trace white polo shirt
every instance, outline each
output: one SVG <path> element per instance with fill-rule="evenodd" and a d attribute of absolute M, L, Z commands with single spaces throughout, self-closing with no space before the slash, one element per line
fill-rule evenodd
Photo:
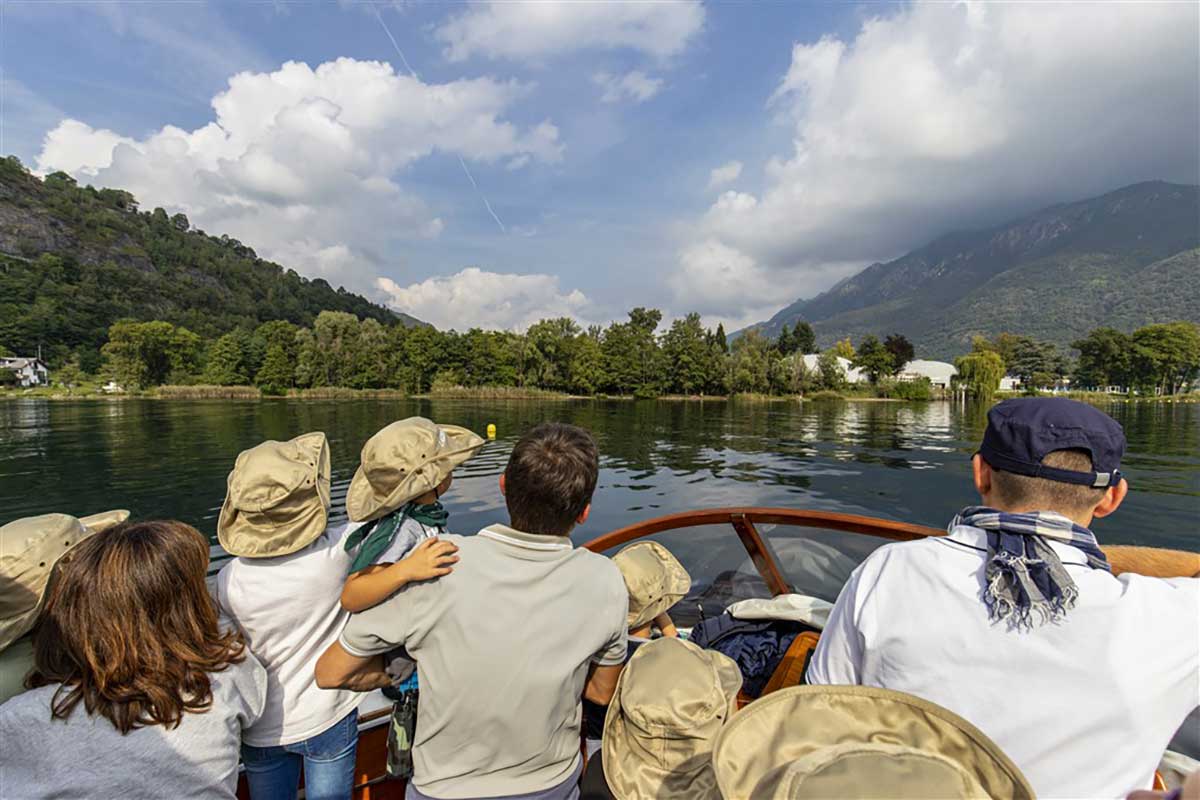
<path fill-rule="evenodd" d="M 573 774 L 580 762 L 581 699 L 590 665 L 619 665 L 625 660 L 628 595 L 621 574 L 610 559 L 575 546 L 565 537 L 527 534 L 502 525 L 491 525 L 474 537 L 442 536 L 459 547 L 459 561 L 448 576 L 407 585 L 383 603 L 352 616 L 339 640 L 347 653 L 366 657 L 403 645 L 418 664 L 420 691 L 414 748 L 414 785 L 424 795 L 435 798 L 490 798 L 533 793 L 559 786 Z"/>
<path fill-rule="evenodd" d="M 1157 579 L 1127 574 L 1119 577 L 1087 567 L 1084 553 L 1066 544 L 1048 539 L 1080 591 L 1077 603 L 1062 622 L 1020 631 L 990 620 L 982 598 L 987 544 L 986 531 L 959 525 L 946 537 L 888 545 L 874 552 L 853 574 L 839 596 L 806 675 L 812 684 L 861 684 L 906 692 L 933 701 L 966 718 L 994 740 L 1024 772 L 1040 798 L 1124 798 L 1132 789 L 1150 789 L 1154 771 L 1172 735 L 1200 702 L 1200 579 Z"/>

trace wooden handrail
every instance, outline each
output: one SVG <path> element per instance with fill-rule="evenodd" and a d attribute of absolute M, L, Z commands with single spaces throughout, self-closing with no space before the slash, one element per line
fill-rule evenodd
<path fill-rule="evenodd" d="M 739 516 L 752 522 L 828 529 L 875 536 L 900 541 L 912 540 L 946 534 L 943 529 L 909 523 L 843 513 L 773 507 L 728 507 L 671 514 L 636 523 L 604 534 L 583 545 L 594 552 L 601 552 L 645 536 L 670 530 L 718 524 L 734 525 L 734 519 Z"/>
<path fill-rule="evenodd" d="M 583 545 L 594 552 L 602 552 L 640 538 L 662 532 L 700 526 L 726 524 L 733 527 L 755 567 L 774 596 L 792 591 L 780 567 L 769 538 L 762 538 L 754 523 L 783 525 L 824 529 L 904 541 L 944 535 L 945 530 L 914 524 L 844 513 L 768 507 L 729 507 L 671 514 L 644 521 L 607 533 Z"/>

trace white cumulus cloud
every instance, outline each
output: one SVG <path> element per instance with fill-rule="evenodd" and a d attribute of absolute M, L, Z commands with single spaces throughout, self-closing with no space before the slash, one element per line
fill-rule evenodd
<path fill-rule="evenodd" d="M 472 5 L 437 28 L 434 36 L 444 44 L 444 54 L 450 61 L 460 61 L 475 55 L 518 60 L 536 60 L 580 49 L 631 49 L 662 59 L 677 55 L 703 29 L 706 11 L 699 0 L 681 0 L 677 2 L 612 2 L 608 0 L 543 0 L 539 2 L 509 2 L 505 0 L 492 0 Z"/>
<path fill-rule="evenodd" d="M 637 69 L 623 75 L 615 75 L 604 72 L 599 72 L 593 75 L 593 82 L 602 89 L 601 101 L 607 103 L 616 103 L 627 99 L 637 103 L 645 102 L 657 94 L 663 86 L 664 80 L 657 78 L 652 78 Z"/>
<path fill-rule="evenodd" d="M 1041 206 L 1090 196 L 1146 179 L 1195 182 L 1200 165 L 1200 51 L 1196 44 L 1200 7 L 1195 4 L 1053 3 L 921 3 L 867 19 L 852 41 L 829 37 L 793 46 L 791 64 L 765 110 L 793 126 L 793 149 L 765 163 L 766 185 L 760 193 L 724 192 L 692 227 L 692 240 L 720 242 L 725 264 L 754 264 L 774 287 L 802 285 L 810 295 L 844 273 L 848 265 L 894 257 L 950 230 L 995 223 Z M 680 291 L 707 292 L 715 302 L 726 289 L 722 281 L 698 282 L 708 268 L 684 250 L 673 283 Z M 795 298 L 775 292 L 775 309 Z M 755 299 L 743 296 L 742 305 L 728 309 L 735 316 Z"/>
<path fill-rule="evenodd" d="M 525 130 L 501 117 L 526 91 L 521 84 L 484 78 L 431 84 L 397 73 L 386 63 L 341 58 L 314 68 L 292 61 L 270 73 L 242 72 L 230 78 L 227 88 L 213 99 L 214 120 L 191 131 L 168 125 L 139 140 L 68 118 L 47 134 L 36 165 L 41 172 L 63 169 L 88 182 L 130 190 L 145 207 L 159 206 L 186 213 L 195 226 L 236 237 L 266 256 L 308 274 L 324 275 L 360 289 L 370 287 L 380 256 L 396 240 L 438 236 L 445 222 L 399 180 L 405 168 L 437 151 L 483 162 L 558 162 L 563 152 L 556 126 L 546 121 Z"/>
<path fill-rule="evenodd" d="M 711 170 L 709 182 L 709 188 L 716 188 L 732 182 L 736 180 L 740 177 L 743 167 L 743 163 L 737 160 L 733 160 Z"/>
<path fill-rule="evenodd" d="M 468 329 L 473 327 L 519 331 L 542 319 L 565 316 L 587 321 L 589 300 L 580 290 L 562 291 L 557 276 L 546 274 L 503 274 L 470 267 L 450 276 L 434 277 L 404 287 L 387 278 L 377 278 L 377 287 L 388 299 L 389 305 L 441 328 Z"/>

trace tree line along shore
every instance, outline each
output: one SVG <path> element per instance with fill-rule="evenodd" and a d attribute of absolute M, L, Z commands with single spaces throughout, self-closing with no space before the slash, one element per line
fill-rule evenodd
<path fill-rule="evenodd" d="M 322 311 L 308 327 L 279 319 L 206 338 L 172 322 L 123 320 L 112 324 L 96 359 L 70 353 L 51 365 L 51 387 L 19 391 L 0 369 L 0 384 L 8 395 L 84 396 L 108 391 L 168 398 L 254 399 L 265 395 L 316 398 L 423 395 L 492 398 L 571 396 L 657 397 L 792 396 L 928 400 L 940 395 L 926 379 L 899 379 L 905 365 L 914 358 L 914 348 L 903 335 L 865 336 L 857 344 L 845 339 L 818 353 L 811 327 L 802 321 L 769 340 L 753 329 L 729 341 L 722 327 L 704 328 L 697 313 L 675 320 L 659 334 L 662 315 L 657 309 L 634 308 L 625 321 L 585 328 L 569 318 L 540 320 L 523 333 L 471 329 L 464 333 L 382 322 L 341 311 Z M 972 350 L 954 361 L 958 372 L 951 391 L 983 399 L 995 397 L 1005 376 L 1016 379 L 1025 392 L 1065 386 L 1144 398 L 1172 397 L 1189 392 L 1200 374 L 1200 326 L 1188 321 L 1148 325 L 1129 334 L 1101 327 L 1072 344 L 1077 355 L 1060 352 L 1053 344 L 1010 333 L 974 340 Z M 847 381 L 847 366 L 865 378 L 854 386 Z"/>

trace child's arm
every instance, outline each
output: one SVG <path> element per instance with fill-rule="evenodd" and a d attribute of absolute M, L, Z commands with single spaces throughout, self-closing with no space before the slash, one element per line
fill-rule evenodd
<path fill-rule="evenodd" d="M 379 604 L 408 583 L 439 577 L 451 573 L 453 563 L 458 561 L 457 553 L 458 547 L 450 542 L 439 540 L 435 537 L 422 541 L 403 560 L 390 564 L 374 564 L 350 575 L 344 584 L 341 600 L 342 607 L 349 612 L 359 612 Z"/>
<path fill-rule="evenodd" d="M 678 637 L 679 633 L 676 627 L 668 613 L 664 612 L 654 619 L 654 624 L 657 625 L 664 637 Z"/>

